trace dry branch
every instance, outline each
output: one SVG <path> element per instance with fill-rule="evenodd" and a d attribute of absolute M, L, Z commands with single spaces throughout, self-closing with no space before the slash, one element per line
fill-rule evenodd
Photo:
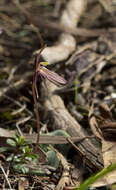
<path fill-rule="evenodd" d="M 75 49 L 76 45 L 76 41 L 75 39 L 72 35 L 67 33 L 62 33 L 59 39 L 59 40 L 56 45 L 51 47 L 47 47 L 43 52 L 42 54 L 43 58 L 49 62 L 49 64 L 52 64 L 56 62 L 65 60 Z M 69 27 L 76 28 L 76 26 L 80 19 L 80 17 L 83 13 L 85 9 L 86 5 L 86 0 L 78 0 L 78 2 L 75 0 L 70 0 L 67 4 L 66 8 L 64 10 L 62 15 L 60 19 L 60 24 L 65 27 Z"/>
<path fill-rule="evenodd" d="M 76 120 L 70 114 L 66 108 L 64 104 L 62 98 L 61 100 L 60 96 L 54 94 L 55 89 L 56 91 L 56 86 L 47 82 L 47 89 L 43 89 L 43 94 L 45 94 L 44 105 L 45 105 L 46 115 L 48 115 L 48 118 L 50 118 L 51 123 L 48 123 L 48 127 L 50 125 L 54 131 L 56 129 L 61 129 L 66 130 L 69 134 L 70 136 L 75 137 L 84 138 L 89 135 L 87 135 L 87 134 Z M 90 167 L 92 166 L 101 169 L 102 167 L 102 161 L 100 149 L 101 148 L 95 147 L 90 139 L 85 139 L 84 141 L 78 144 L 78 149 L 80 154 L 85 158 L 87 162 Z"/>

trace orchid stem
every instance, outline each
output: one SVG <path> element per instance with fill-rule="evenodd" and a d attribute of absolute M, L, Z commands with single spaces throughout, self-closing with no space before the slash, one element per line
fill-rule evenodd
<path fill-rule="evenodd" d="M 35 151 L 36 152 L 38 148 L 40 136 L 40 121 L 38 109 L 37 102 L 36 94 L 35 89 L 35 84 L 33 79 L 32 90 L 33 95 L 35 110 L 36 117 L 37 127 L 37 138 L 36 142 Z"/>
<path fill-rule="evenodd" d="M 32 90 L 34 102 L 35 110 L 36 117 L 37 127 L 37 137 L 35 149 L 35 153 L 37 150 L 39 145 L 40 133 L 40 121 L 38 108 L 37 104 L 38 94 L 36 85 L 37 81 L 38 69 L 40 66 L 39 61 L 41 53 L 46 46 L 45 44 L 41 49 L 39 53 L 38 54 L 37 58 L 36 59 L 36 69 L 35 73 L 33 77 Z"/>

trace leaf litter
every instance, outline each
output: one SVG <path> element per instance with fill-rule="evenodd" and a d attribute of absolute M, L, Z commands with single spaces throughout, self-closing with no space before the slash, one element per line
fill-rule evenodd
<path fill-rule="evenodd" d="M 115 135 L 116 95 L 115 89 L 116 87 L 116 60 L 116 51 L 115 4 L 111 1 L 89 1 L 81 0 L 77 1 L 71 0 L 68 2 L 59 0 L 59 1 L 28 1 L 23 0 L 14 2 L 0 1 L 0 64 L 0 125 L 0 145 L 1 153 L 0 158 L 1 164 L 0 171 L 1 175 L 0 180 L 0 188 L 27 189 L 71 189 L 77 187 L 86 179 L 93 174 L 115 162 Z M 41 73 L 50 80 L 43 82 L 38 76 L 36 95 L 38 94 L 37 107 L 40 119 L 40 136 L 38 149 L 34 152 L 37 141 L 37 133 L 34 103 L 32 96 L 32 86 L 34 67 L 30 63 L 35 61 L 31 59 L 35 53 L 39 52 L 44 43 L 48 45 L 41 55 L 40 62 L 48 62 L 48 67 L 41 66 Z M 115 170 L 99 182 L 94 183 L 93 187 L 106 186 L 115 183 Z M 14 134 L 19 133 L 24 140 L 31 142 L 27 145 L 23 144 L 17 145 L 14 140 Z M 50 82 L 54 77 L 65 83 L 64 77 L 68 83 L 60 88 Z M 9 155 L 12 161 L 19 161 L 23 165 L 14 165 L 18 166 L 14 174 L 12 162 L 6 162 Z M 10 144 L 14 142 L 14 147 L 6 143 L 11 138 Z M 60 78 L 54 73 L 58 73 L 63 78 Z M 52 158 L 47 158 L 48 154 Z M 27 170 L 22 170 L 23 166 Z M 94 16 L 95 10 L 98 10 Z M 35 159 L 34 155 L 38 156 Z"/>

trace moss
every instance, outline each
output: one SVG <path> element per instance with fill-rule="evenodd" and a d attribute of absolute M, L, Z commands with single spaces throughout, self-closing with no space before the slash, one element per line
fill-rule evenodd
<path fill-rule="evenodd" d="M 0 118 L 6 120 L 12 120 L 13 118 L 13 116 L 12 116 L 10 111 L 6 111 L 0 114 Z"/>

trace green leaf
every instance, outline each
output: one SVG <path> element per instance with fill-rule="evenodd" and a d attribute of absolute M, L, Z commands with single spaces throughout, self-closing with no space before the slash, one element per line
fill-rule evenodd
<path fill-rule="evenodd" d="M 21 155 L 15 155 L 14 158 L 14 162 L 20 162 L 24 163 L 24 161 L 22 161 Z"/>
<path fill-rule="evenodd" d="M 51 150 L 46 153 L 47 159 L 48 160 L 47 164 L 57 169 L 59 165 L 60 161 L 57 155 L 57 153 L 52 150 Z"/>
<path fill-rule="evenodd" d="M 57 136 L 61 136 L 70 137 L 70 135 L 64 130 L 62 130 L 58 129 L 60 130 L 56 130 L 47 134 L 50 134 L 48 135 Z"/>
<path fill-rule="evenodd" d="M 19 138 L 19 135 L 17 133 L 13 135 L 13 136 L 16 141 L 17 142 Z"/>
<path fill-rule="evenodd" d="M 9 144 L 11 146 L 16 147 L 16 142 L 12 139 L 7 139 L 7 144 Z"/>
<path fill-rule="evenodd" d="M 13 160 L 13 158 L 14 154 L 11 154 L 11 155 L 7 157 L 6 161 L 9 162 Z"/>
<path fill-rule="evenodd" d="M 116 163 L 109 166 L 110 167 L 105 168 L 99 172 L 95 175 L 86 180 L 83 184 L 80 185 L 80 187 L 75 189 L 76 190 L 85 190 L 86 189 L 97 180 L 100 178 L 101 178 L 105 175 L 111 172 L 116 169 Z"/>
<path fill-rule="evenodd" d="M 67 156 L 67 154 L 71 146 L 72 145 L 64 144 L 58 144 L 53 146 L 55 147 L 55 148 L 65 156 Z M 57 136 L 71 137 L 70 136 L 65 130 L 56 130 L 52 132 L 51 131 L 50 135 Z"/>
<path fill-rule="evenodd" d="M 24 148 L 23 146 L 23 150 L 24 154 L 29 153 L 33 152 L 32 151 L 32 150 L 29 146 L 25 146 Z"/>
<path fill-rule="evenodd" d="M 20 136 L 17 141 L 18 145 L 23 146 L 24 144 L 25 138 Z"/>
<path fill-rule="evenodd" d="M 19 136 L 17 133 L 16 135 L 15 133 L 14 138 L 19 146 L 25 146 L 30 144 L 33 143 L 29 141 L 25 141 L 25 137 Z"/>
<path fill-rule="evenodd" d="M 34 160 L 35 159 L 37 159 L 37 155 L 33 154 L 28 154 L 26 157 L 30 158 Z"/>
<path fill-rule="evenodd" d="M 12 150 L 11 149 L 11 147 L 0 147 L 0 153 L 8 151 Z"/>
<path fill-rule="evenodd" d="M 24 164 L 18 163 L 20 164 L 14 164 L 13 167 L 14 171 L 19 172 L 23 172 L 24 174 L 29 173 L 29 168 L 26 167 L 25 164 Z"/>

